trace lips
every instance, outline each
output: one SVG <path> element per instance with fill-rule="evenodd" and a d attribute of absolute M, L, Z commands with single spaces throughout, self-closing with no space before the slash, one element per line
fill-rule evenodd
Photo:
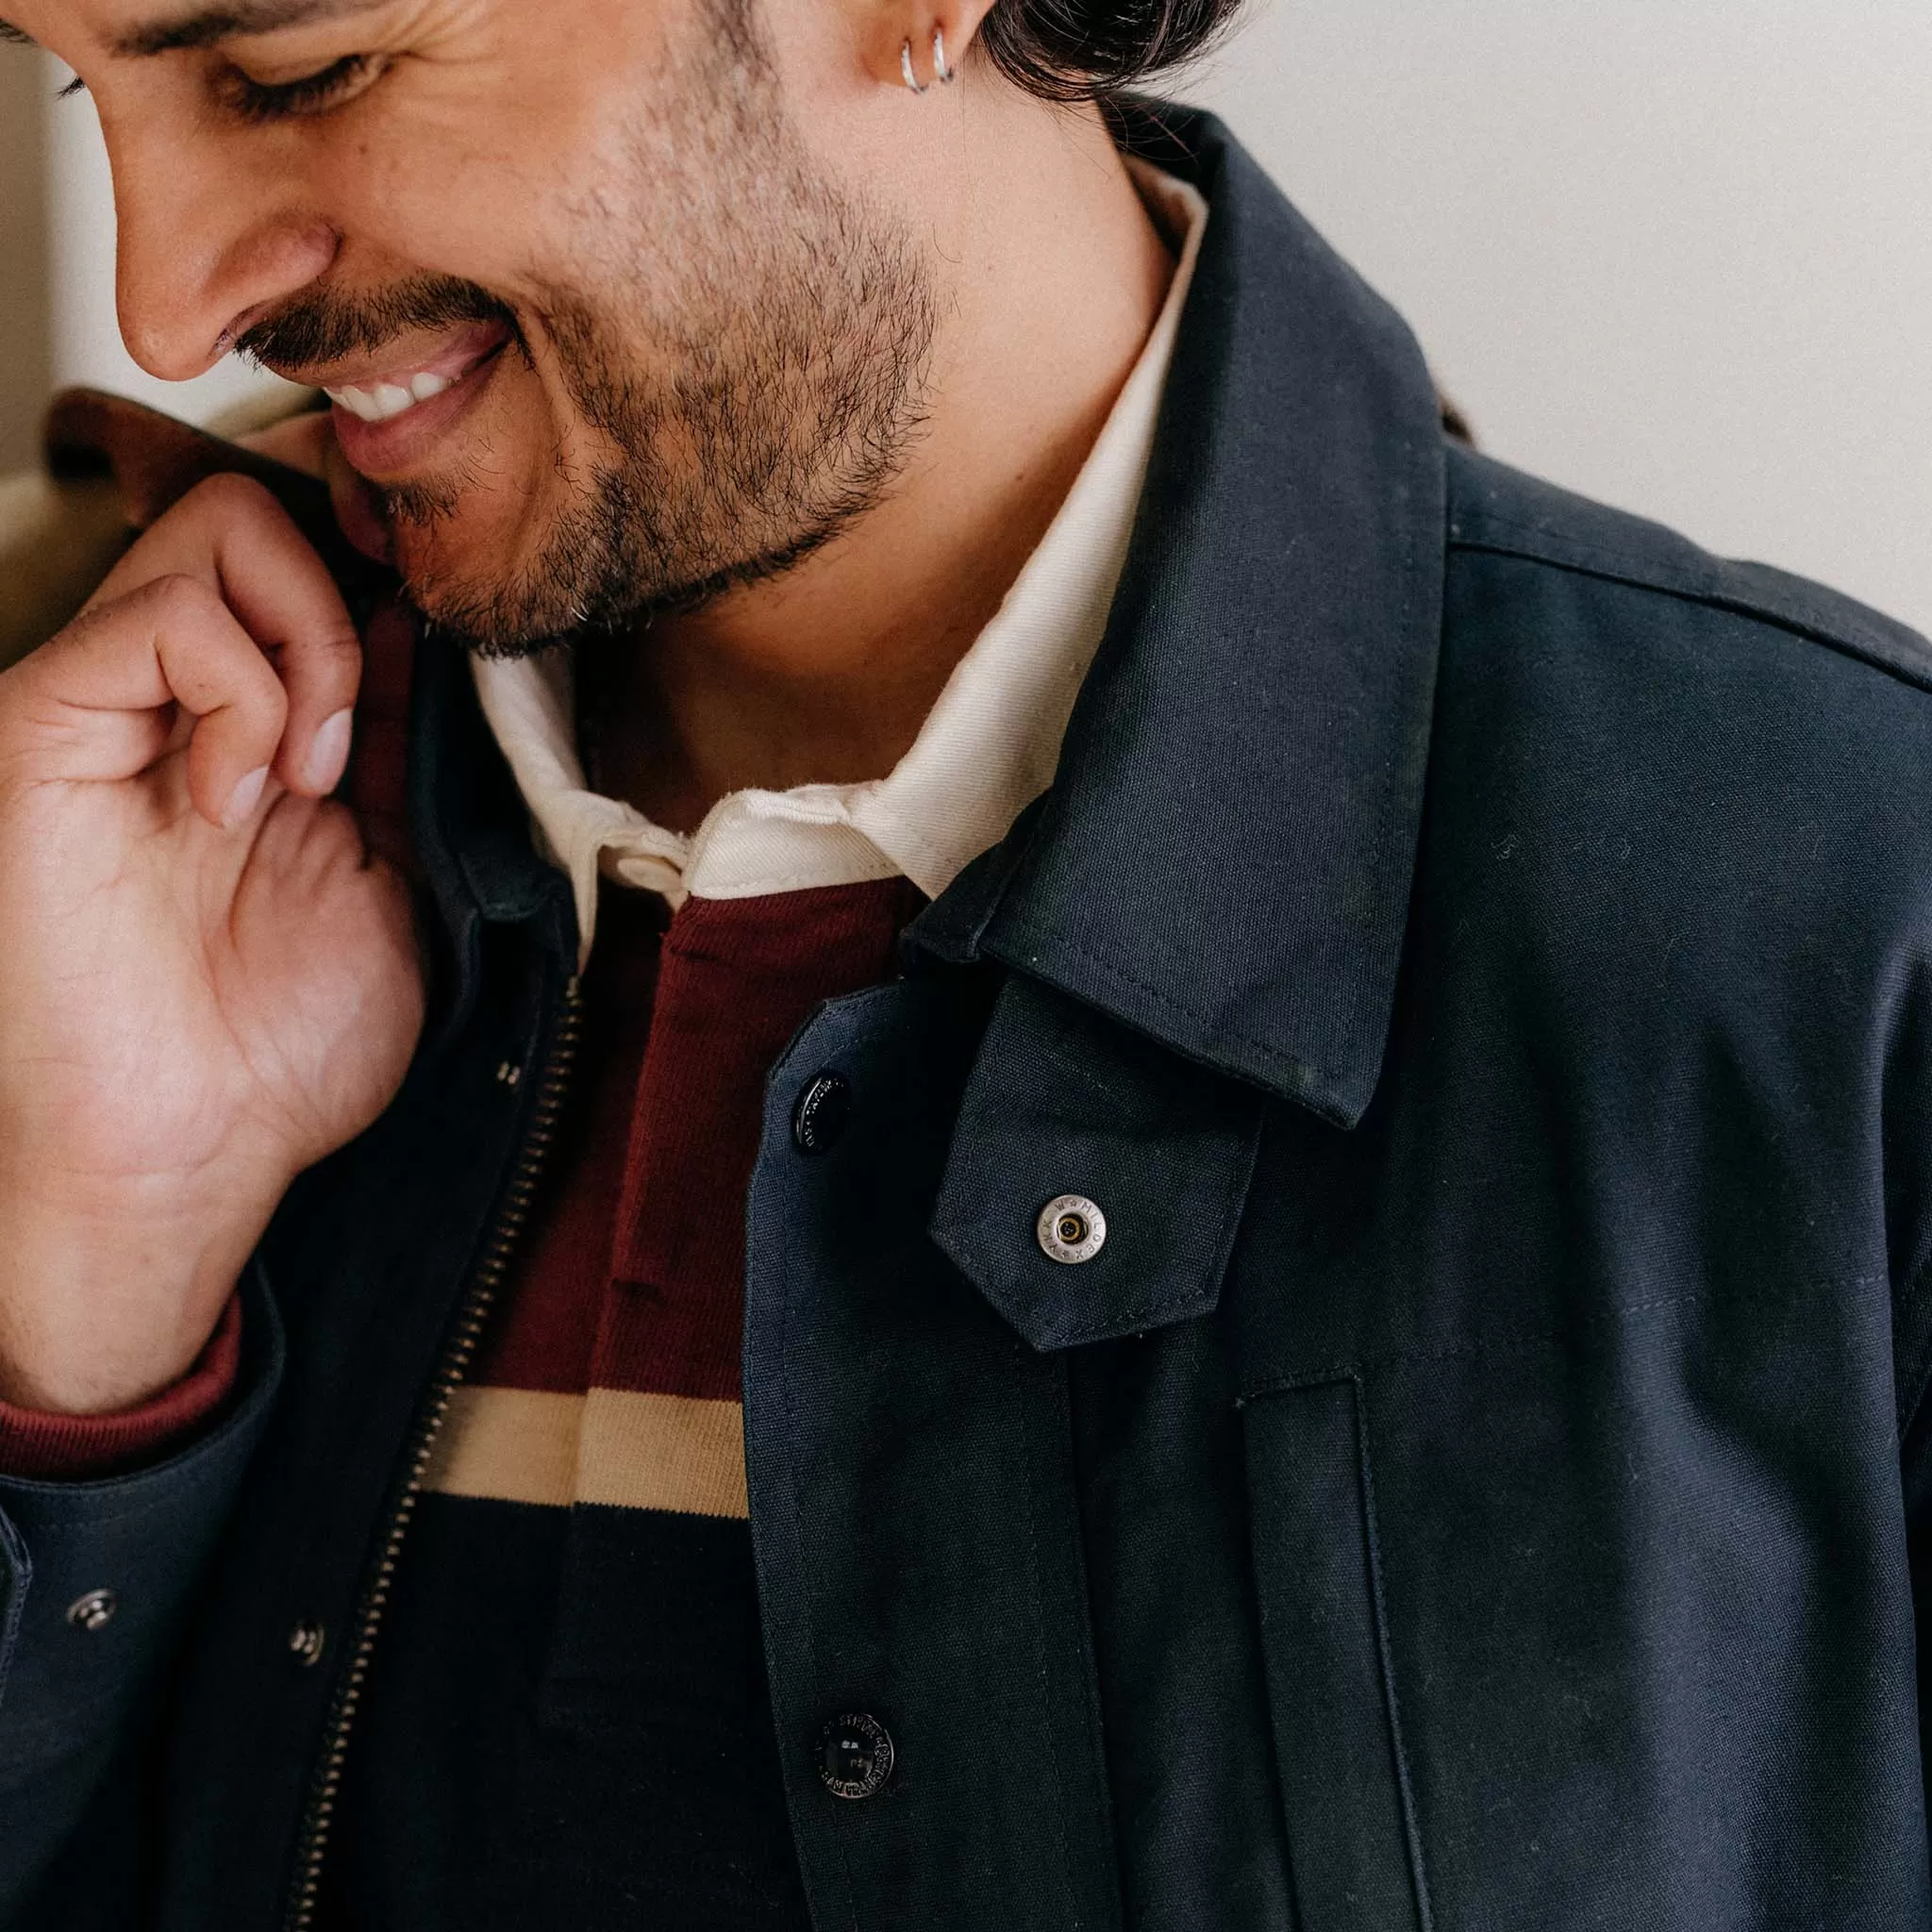
<path fill-rule="evenodd" d="M 373 356 L 308 374 L 308 380 L 324 389 L 331 400 L 361 422 L 382 423 L 407 412 L 455 386 L 503 346 L 511 332 L 503 324 L 486 323 L 470 325 L 429 341 L 397 346 L 382 358 Z"/>
<path fill-rule="evenodd" d="M 352 467 L 373 481 L 398 481 L 434 458 L 446 435 L 487 388 L 512 333 L 506 325 L 485 324 L 469 326 L 431 343 L 391 348 L 386 357 L 374 356 L 308 374 L 308 380 L 323 388 L 333 404 L 338 442 Z"/>

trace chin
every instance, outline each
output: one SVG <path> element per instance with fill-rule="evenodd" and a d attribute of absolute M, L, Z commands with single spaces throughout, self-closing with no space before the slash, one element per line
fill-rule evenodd
<path fill-rule="evenodd" d="M 394 560 L 411 600 L 431 619 L 463 628 L 467 614 L 502 608 L 516 599 L 525 534 L 500 517 L 491 516 L 465 496 L 456 507 L 421 521 L 413 515 L 392 516 L 389 523 Z"/>
<path fill-rule="evenodd" d="M 427 528 L 400 528 L 395 535 L 396 560 L 408 597 L 437 629 L 483 655 L 512 656 L 540 648 L 583 626 L 584 614 L 561 587 L 550 581 L 523 532 L 499 538 L 488 529 L 474 535 L 455 518 Z"/>

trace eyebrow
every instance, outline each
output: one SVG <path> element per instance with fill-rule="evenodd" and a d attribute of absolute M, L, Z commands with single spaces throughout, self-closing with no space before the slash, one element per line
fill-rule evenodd
<path fill-rule="evenodd" d="M 232 39 L 258 36 L 329 19 L 371 11 L 384 0 L 225 0 L 225 4 L 203 8 L 197 11 L 128 28 L 117 35 L 109 44 L 116 55 L 128 58 L 147 58 L 179 50 L 204 48 Z M 9 23 L 0 19 L 0 42 L 33 46 L 32 38 Z"/>
<path fill-rule="evenodd" d="M 203 48 L 232 39 L 269 34 L 283 29 L 372 10 L 384 0 L 226 0 L 226 4 L 212 6 L 186 15 L 125 30 L 112 42 L 114 52 L 125 57 L 144 58 L 184 49 Z"/>

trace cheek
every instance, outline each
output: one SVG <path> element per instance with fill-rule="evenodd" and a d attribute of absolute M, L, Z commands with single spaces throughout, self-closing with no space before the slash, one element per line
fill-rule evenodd
<path fill-rule="evenodd" d="M 419 480 L 449 504 L 449 512 L 424 525 L 403 521 L 394 529 L 397 561 L 410 579 L 501 580 L 541 556 L 561 514 L 581 498 L 605 454 L 601 442 L 577 418 L 559 384 L 530 368 L 512 348 L 473 414 L 463 422 L 445 458 L 432 465 Z"/>
<path fill-rule="evenodd" d="M 476 162 L 451 173 L 397 166 L 337 199 L 355 281 L 369 287 L 425 275 L 456 277 L 510 300 L 523 234 L 518 219 L 519 202 L 511 183 L 491 183 L 486 163 Z M 498 212 L 493 221 L 484 212 L 493 205 Z"/>
<path fill-rule="evenodd" d="M 605 87 L 585 86 L 583 74 L 535 61 L 525 51 L 520 59 L 404 65 L 378 83 L 364 118 L 346 126 L 327 190 L 345 219 L 345 233 L 366 239 L 400 261 L 463 277 L 511 297 L 513 277 L 524 264 L 569 252 L 563 223 L 608 208 L 624 116 L 610 111 L 627 93 L 609 87 L 608 67 L 591 64 Z"/>
<path fill-rule="evenodd" d="M 324 177 L 313 184 L 339 225 L 348 253 L 367 258 L 353 265 L 358 281 L 425 273 L 456 276 L 509 297 L 515 269 L 541 241 L 542 205 L 548 197 L 542 171 L 555 164 L 527 152 L 527 132 L 495 113 L 489 100 L 445 83 L 423 80 L 406 67 L 379 81 L 360 117 L 348 120 L 325 158 Z"/>

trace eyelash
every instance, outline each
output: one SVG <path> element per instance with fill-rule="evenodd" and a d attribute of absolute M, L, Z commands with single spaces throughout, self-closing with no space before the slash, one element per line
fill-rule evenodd
<path fill-rule="evenodd" d="M 225 105 L 246 121 L 263 123 L 323 113 L 366 84 L 373 75 L 370 56 L 349 55 L 310 75 L 278 85 L 257 82 L 239 71 L 230 70 L 222 82 Z"/>

